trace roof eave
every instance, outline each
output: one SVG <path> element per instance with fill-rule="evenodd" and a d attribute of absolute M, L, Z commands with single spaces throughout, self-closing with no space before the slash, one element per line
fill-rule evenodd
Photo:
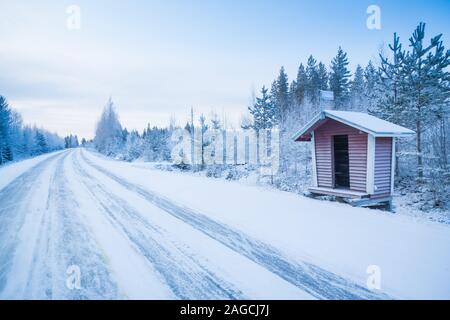
<path fill-rule="evenodd" d="M 373 135 L 376 137 L 409 137 L 415 135 L 415 132 L 408 133 L 408 132 L 399 133 L 389 132 L 384 132 L 382 133 L 377 133 Z"/>
<path fill-rule="evenodd" d="M 321 111 L 315 116 L 305 125 L 296 133 L 292 136 L 292 138 L 295 142 L 296 141 L 303 135 L 313 126 L 319 121 L 324 119 L 325 117 L 325 116 L 324 112 Z"/>

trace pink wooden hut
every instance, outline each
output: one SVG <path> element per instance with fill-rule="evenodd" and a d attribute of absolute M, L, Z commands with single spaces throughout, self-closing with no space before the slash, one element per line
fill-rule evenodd
<path fill-rule="evenodd" d="M 335 196 L 355 205 L 370 206 L 384 204 L 390 205 L 394 187 L 395 149 L 395 137 L 414 135 L 413 131 L 365 113 L 329 110 L 323 110 L 293 136 L 295 141 L 312 141 L 313 184 L 308 190 L 314 195 L 330 195 Z"/>

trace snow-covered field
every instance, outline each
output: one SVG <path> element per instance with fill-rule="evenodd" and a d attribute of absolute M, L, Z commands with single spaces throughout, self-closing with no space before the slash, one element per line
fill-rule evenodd
<path fill-rule="evenodd" d="M 59 299 L 99 299 L 132 298 L 161 299 L 343 299 L 450 298 L 450 226 L 334 203 L 315 200 L 280 191 L 171 172 L 155 170 L 105 158 L 84 149 L 76 149 L 48 155 L 0 168 L 0 299 L 26 298 Z M 374 265 L 380 269 L 381 290 L 366 288 L 367 267 Z M 81 288 L 72 288 L 66 283 L 70 275 L 70 265 L 80 269 Z"/>

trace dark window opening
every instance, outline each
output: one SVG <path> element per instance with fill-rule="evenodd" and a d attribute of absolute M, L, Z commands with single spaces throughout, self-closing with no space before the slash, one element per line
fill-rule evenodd
<path fill-rule="evenodd" d="M 349 160 L 348 139 L 348 135 L 338 135 L 334 137 L 334 174 L 335 188 L 350 188 L 349 169 Z"/>

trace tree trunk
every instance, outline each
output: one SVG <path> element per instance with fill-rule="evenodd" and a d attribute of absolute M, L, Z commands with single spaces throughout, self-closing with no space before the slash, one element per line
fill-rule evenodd
<path fill-rule="evenodd" d="M 417 147 L 416 151 L 417 151 L 418 175 L 419 179 L 422 180 L 423 176 L 423 163 L 422 150 L 421 131 L 421 121 L 419 118 L 416 122 L 416 127 Z"/>
<path fill-rule="evenodd" d="M 447 148 L 447 138 L 446 136 L 447 132 L 446 127 L 446 123 L 447 115 L 443 114 L 441 120 L 440 126 L 441 132 L 441 155 L 442 159 L 441 162 L 444 169 L 446 168 L 448 163 Z"/>
<path fill-rule="evenodd" d="M 287 146 L 286 131 L 286 126 L 284 122 L 280 124 L 280 141 L 279 148 L 280 166 L 279 168 L 280 172 L 285 173 L 287 172 L 287 155 L 286 150 Z"/>
<path fill-rule="evenodd" d="M 205 166 L 204 157 L 204 129 L 202 125 L 201 130 L 201 167 L 203 170 Z"/>

